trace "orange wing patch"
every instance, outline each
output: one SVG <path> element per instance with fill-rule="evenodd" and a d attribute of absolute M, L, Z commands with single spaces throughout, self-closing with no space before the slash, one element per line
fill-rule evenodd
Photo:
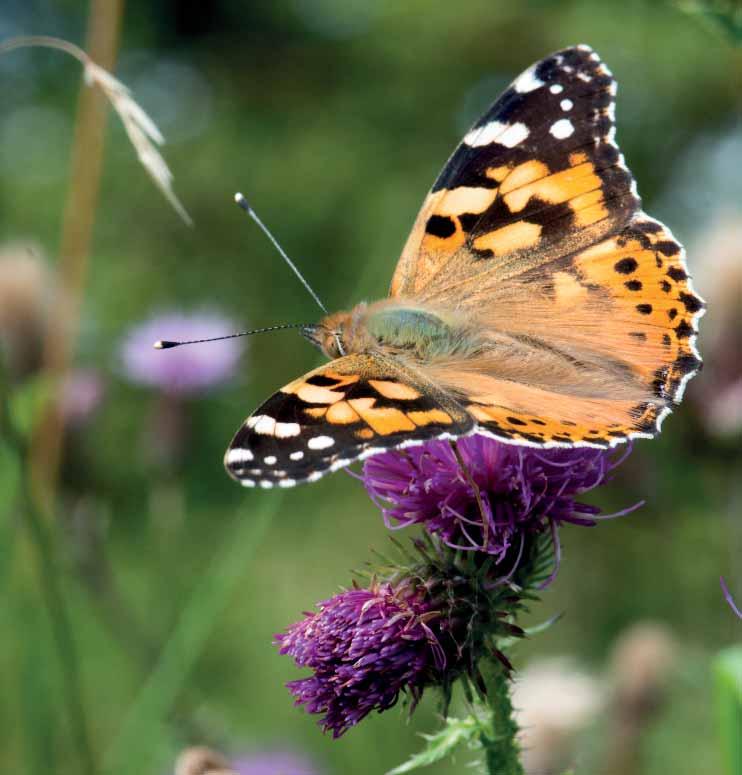
<path fill-rule="evenodd" d="M 700 358 L 696 346 L 698 321 L 705 311 L 705 303 L 694 291 L 686 269 L 683 249 L 665 226 L 641 213 L 618 235 L 576 255 L 574 259 L 574 266 L 584 283 L 599 285 L 614 300 L 603 321 L 607 342 L 623 342 L 623 348 L 632 354 L 632 365 L 651 384 L 654 395 L 672 405 L 681 400 L 685 384 L 700 367 Z"/>

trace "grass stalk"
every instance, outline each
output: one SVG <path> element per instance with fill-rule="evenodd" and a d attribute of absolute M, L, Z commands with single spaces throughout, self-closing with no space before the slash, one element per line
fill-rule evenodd
<path fill-rule="evenodd" d="M 247 516 L 242 512 L 235 515 L 236 526 L 226 538 L 210 570 L 206 572 L 182 610 L 180 617 L 155 666 L 145 681 L 127 712 L 119 732 L 104 758 L 104 772 L 108 775 L 137 774 L 152 771 L 157 746 L 153 741 L 163 742 L 167 737 L 164 730 L 169 715 L 186 683 L 216 624 L 260 544 L 267 527 L 284 500 L 280 497 L 272 497 L 254 514 Z"/>
<path fill-rule="evenodd" d="M 72 152 L 70 180 L 60 242 L 58 273 L 60 285 L 51 317 L 53 324 L 48 327 L 43 356 L 44 372 L 58 385 L 67 374 L 74 353 L 88 268 L 91 243 L 99 192 L 107 111 L 105 95 L 84 85 L 80 89 Z M 32 441 L 30 461 L 35 491 L 47 506 L 52 504 L 59 465 L 64 427 L 57 395 L 50 398 L 40 415 Z M 124 4 L 123 0 L 91 0 L 86 49 L 91 59 L 107 70 L 115 65 Z"/>

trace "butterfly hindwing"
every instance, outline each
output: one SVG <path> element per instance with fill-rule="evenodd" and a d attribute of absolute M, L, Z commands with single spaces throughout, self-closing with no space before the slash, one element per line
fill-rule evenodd
<path fill-rule="evenodd" d="M 425 201 L 395 271 L 390 292 L 392 296 L 421 296 L 428 299 L 447 299 L 463 283 L 486 271 L 502 280 L 593 242 L 627 222 L 640 205 L 631 176 L 613 139 L 615 82 L 607 68 L 589 47 L 579 46 L 555 53 L 525 71 L 470 130 L 447 163 Z"/>
<path fill-rule="evenodd" d="M 551 446 L 609 446 L 631 438 L 656 435 L 663 419 L 681 400 L 685 385 L 701 366 L 696 340 L 699 320 L 704 311 L 704 302 L 693 290 L 680 244 L 662 224 L 640 212 L 620 232 L 561 260 L 550 275 L 530 278 L 528 285 L 508 284 L 498 290 L 488 306 L 483 295 L 474 294 L 472 315 L 479 329 L 497 331 L 491 356 L 487 351 L 470 359 L 456 359 L 422 369 L 426 377 L 467 399 L 460 401 L 482 429 L 508 442 Z"/>
<path fill-rule="evenodd" d="M 225 465 L 229 473 L 245 486 L 289 487 L 301 482 L 316 480 L 328 472 L 375 453 L 435 438 L 458 437 L 470 431 L 473 426 L 471 417 L 453 402 L 428 385 L 422 385 L 413 374 L 378 353 L 346 355 L 314 370 L 284 387 L 272 396 L 250 416 L 236 434 L 225 456 Z"/>

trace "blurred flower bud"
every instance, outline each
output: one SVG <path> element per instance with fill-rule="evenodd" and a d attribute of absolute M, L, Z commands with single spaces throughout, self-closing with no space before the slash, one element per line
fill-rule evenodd
<path fill-rule="evenodd" d="M 18 243 L 0 245 L 0 347 L 4 352 L 7 367 L 12 378 L 20 379 L 40 369 L 44 332 L 53 285 L 51 272 L 38 247 L 30 243 Z"/>
<path fill-rule="evenodd" d="M 633 625 L 621 634 L 615 644 L 611 661 L 611 679 L 613 686 L 612 709 L 608 739 L 609 743 L 605 772 L 611 775 L 627 775 L 641 771 L 641 743 L 644 732 L 662 707 L 671 671 L 675 663 L 676 644 L 667 627 L 660 623 L 643 622 Z"/>
<path fill-rule="evenodd" d="M 566 659 L 552 659 L 533 663 L 516 675 L 513 694 L 513 702 L 516 720 L 521 730 L 519 737 L 522 748 L 522 762 L 527 775 L 559 775 L 574 764 L 575 752 L 575 741 L 578 734 L 587 727 L 604 703 L 604 692 L 599 682 Z"/>
<path fill-rule="evenodd" d="M 675 662 L 676 645 L 668 628 L 661 623 L 642 622 L 632 626 L 621 634 L 615 644 L 611 661 L 611 668 L 613 687 L 613 701 L 616 712 L 637 722 L 655 714 L 662 703 L 669 678 Z"/>
<path fill-rule="evenodd" d="M 214 750 L 203 746 L 186 748 L 177 758 L 174 775 L 233 775 L 234 771 L 226 757 Z"/>
<path fill-rule="evenodd" d="M 690 395 L 695 401 L 708 431 L 717 436 L 730 436 L 742 432 L 742 216 L 728 214 L 717 220 L 695 240 L 696 272 L 697 284 L 708 305 L 700 347 L 705 361 L 704 369 Z"/>

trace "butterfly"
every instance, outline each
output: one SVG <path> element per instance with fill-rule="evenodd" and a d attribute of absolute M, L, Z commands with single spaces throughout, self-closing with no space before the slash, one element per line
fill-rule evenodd
<path fill-rule="evenodd" d="M 522 73 L 463 138 L 430 190 L 401 254 L 386 299 L 330 315 L 301 332 L 331 360 L 280 389 L 257 409 L 238 430 L 224 458 L 228 473 L 247 487 L 291 487 L 385 450 L 479 433 L 504 442 L 535 447 L 610 447 L 633 438 L 654 436 L 701 365 L 695 338 L 705 302 L 693 291 L 682 248 L 665 225 L 643 213 L 635 183 L 614 140 L 615 80 L 592 48 L 580 45 L 551 54 Z"/>

